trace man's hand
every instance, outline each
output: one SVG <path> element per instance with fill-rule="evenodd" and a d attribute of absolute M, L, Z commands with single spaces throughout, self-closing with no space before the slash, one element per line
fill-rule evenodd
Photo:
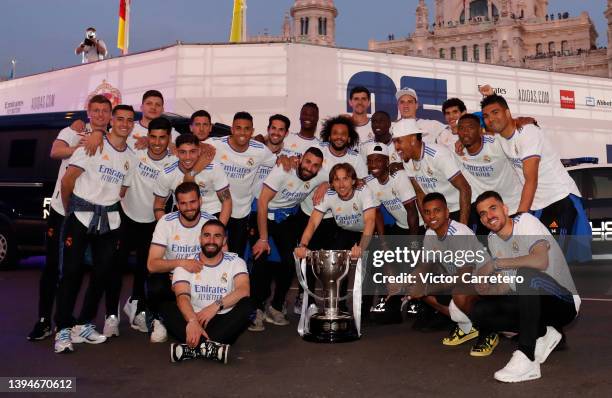
<path fill-rule="evenodd" d="M 292 169 L 297 169 L 299 166 L 299 161 L 300 161 L 299 157 L 295 156 L 288 157 L 285 155 L 279 155 L 277 158 L 276 165 L 280 165 L 286 173 L 287 172 L 288 172 Z"/>
<path fill-rule="evenodd" d="M 260 255 L 264 252 L 267 252 L 267 254 L 270 254 L 271 249 L 269 244 L 268 241 L 266 241 L 259 239 L 255 244 L 252 249 L 253 255 L 255 259 L 258 259 Z"/>
<path fill-rule="evenodd" d="M 518 116 L 514 121 L 518 130 L 522 129 L 522 127 L 529 124 L 534 124 L 532 125 L 538 126 L 537 120 L 532 117 Z"/>
<path fill-rule="evenodd" d="M 305 247 L 297 247 L 294 251 L 295 256 L 300 259 L 306 258 L 308 254 L 308 249 Z"/>
<path fill-rule="evenodd" d="M 479 91 L 484 97 L 489 96 L 495 94 L 494 89 L 488 84 L 487 84 L 479 87 Z"/>
<path fill-rule="evenodd" d="M 465 147 L 460 140 L 457 140 L 454 145 L 455 147 L 455 151 L 458 155 L 462 156 L 464 151 Z"/>
<path fill-rule="evenodd" d="M 362 251 L 361 247 L 356 244 L 351 248 L 351 259 L 356 260 L 360 258 L 361 257 Z"/>
<path fill-rule="evenodd" d="M 212 303 L 201 310 L 200 312 L 196 313 L 197 319 L 200 324 L 205 328 L 207 327 L 209 321 L 217 314 L 219 307 L 216 303 Z"/>
<path fill-rule="evenodd" d="M 329 188 L 329 184 L 328 182 L 324 182 L 317 187 L 314 192 L 312 200 L 313 200 L 313 205 L 316 206 L 321 203 L 326 193 Z"/>
<path fill-rule="evenodd" d="M 146 136 L 141 136 L 143 137 L 139 137 L 136 139 L 135 148 L 136 149 L 140 150 L 148 148 L 148 137 Z"/>
<path fill-rule="evenodd" d="M 197 273 L 201 271 L 203 267 L 203 265 L 199 260 L 191 259 L 184 259 L 186 260 L 182 260 L 180 266 L 186 270 L 192 273 Z"/>
<path fill-rule="evenodd" d="M 201 143 L 200 145 L 201 153 L 201 157 L 207 162 L 206 165 L 210 164 L 213 160 L 215 156 L 216 152 L 216 148 L 212 145 L 205 143 Z"/>
<path fill-rule="evenodd" d="M 73 121 L 73 122 L 70 126 L 71 129 L 78 133 L 82 133 L 85 132 L 86 126 L 85 122 L 81 121 L 83 120 L 78 120 Z"/>
<path fill-rule="evenodd" d="M 190 347 L 195 348 L 199 343 L 202 335 L 208 340 L 209 338 L 207 334 L 200 324 L 198 319 L 193 319 L 188 322 L 186 328 L 186 342 Z"/>
<path fill-rule="evenodd" d="M 104 136 L 103 132 L 99 130 L 96 130 L 89 134 L 86 138 L 84 146 L 86 154 L 89 156 L 94 156 L 99 148 L 100 154 L 103 149 L 103 136 Z"/>

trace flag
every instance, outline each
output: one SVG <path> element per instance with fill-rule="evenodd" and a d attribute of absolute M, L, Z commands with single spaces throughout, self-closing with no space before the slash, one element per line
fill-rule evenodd
<path fill-rule="evenodd" d="M 234 42 L 233 43 L 245 41 L 246 37 L 246 0 L 234 0 L 233 12 L 231 29 L 230 36 L 230 42 Z"/>
<path fill-rule="evenodd" d="M 130 4 L 131 0 L 119 0 L 119 19 L 118 26 L 117 43 L 117 47 L 122 50 L 122 54 L 125 55 L 128 53 L 129 41 L 129 24 Z"/>

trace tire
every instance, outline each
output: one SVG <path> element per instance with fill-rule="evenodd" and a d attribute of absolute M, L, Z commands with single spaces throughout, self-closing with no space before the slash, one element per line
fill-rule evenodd
<path fill-rule="evenodd" d="M 13 239 L 13 234 L 8 226 L 4 225 L 0 225 L 0 270 L 5 270 L 11 267 L 15 266 L 16 253 L 15 246 Z"/>

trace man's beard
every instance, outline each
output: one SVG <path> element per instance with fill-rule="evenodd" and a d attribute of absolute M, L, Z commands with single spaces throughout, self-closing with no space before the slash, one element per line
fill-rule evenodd
<path fill-rule="evenodd" d="M 337 151 L 342 151 L 348 147 L 348 142 L 345 142 L 342 146 L 338 147 L 333 141 L 330 141 L 330 143 L 333 149 Z"/>
<path fill-rule="evenodd" d="M 210 258 L 208 259 L 213 258 L 221 251 L 221 247 L 215 244 L 206 244 L 208 245 L 201 246 L 202 251 L 205 256 L 205 257 Z M 211 250 L 211 247 L 215 248 Z"/>
<path fill-rule="evenodd" d="M 309 177 L 304 174 L 304 169 L 300 166 L 297 171 L 298 177 L 303 181 L 308 181 L 315 177 L 316 175 L 317 174 L 310 173 Z"/>
<path fill-rule="evenodd" d="M 198 210 L 194 215 L 193 217 L 190 217 L 185 214 L 186 213 L 180 212 L 180 215 L 186 219 L 188 221 L 193 221 L 200 217 L 200 210 Z"/>

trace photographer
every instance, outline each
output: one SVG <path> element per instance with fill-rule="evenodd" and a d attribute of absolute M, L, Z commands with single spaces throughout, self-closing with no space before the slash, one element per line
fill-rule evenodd
<path fill-rule="evenodd" d="M 96 38 L 96 30 L 92 27 L 88 27 L 85 33 L 85 39 L 79 45 L 75 50 L 76 55 L 82 54 L 82 63 L 94 62 L 99 60 L 103 60 L 107 54 L 107 49 L 106 45 L 104 41 Z"/>

